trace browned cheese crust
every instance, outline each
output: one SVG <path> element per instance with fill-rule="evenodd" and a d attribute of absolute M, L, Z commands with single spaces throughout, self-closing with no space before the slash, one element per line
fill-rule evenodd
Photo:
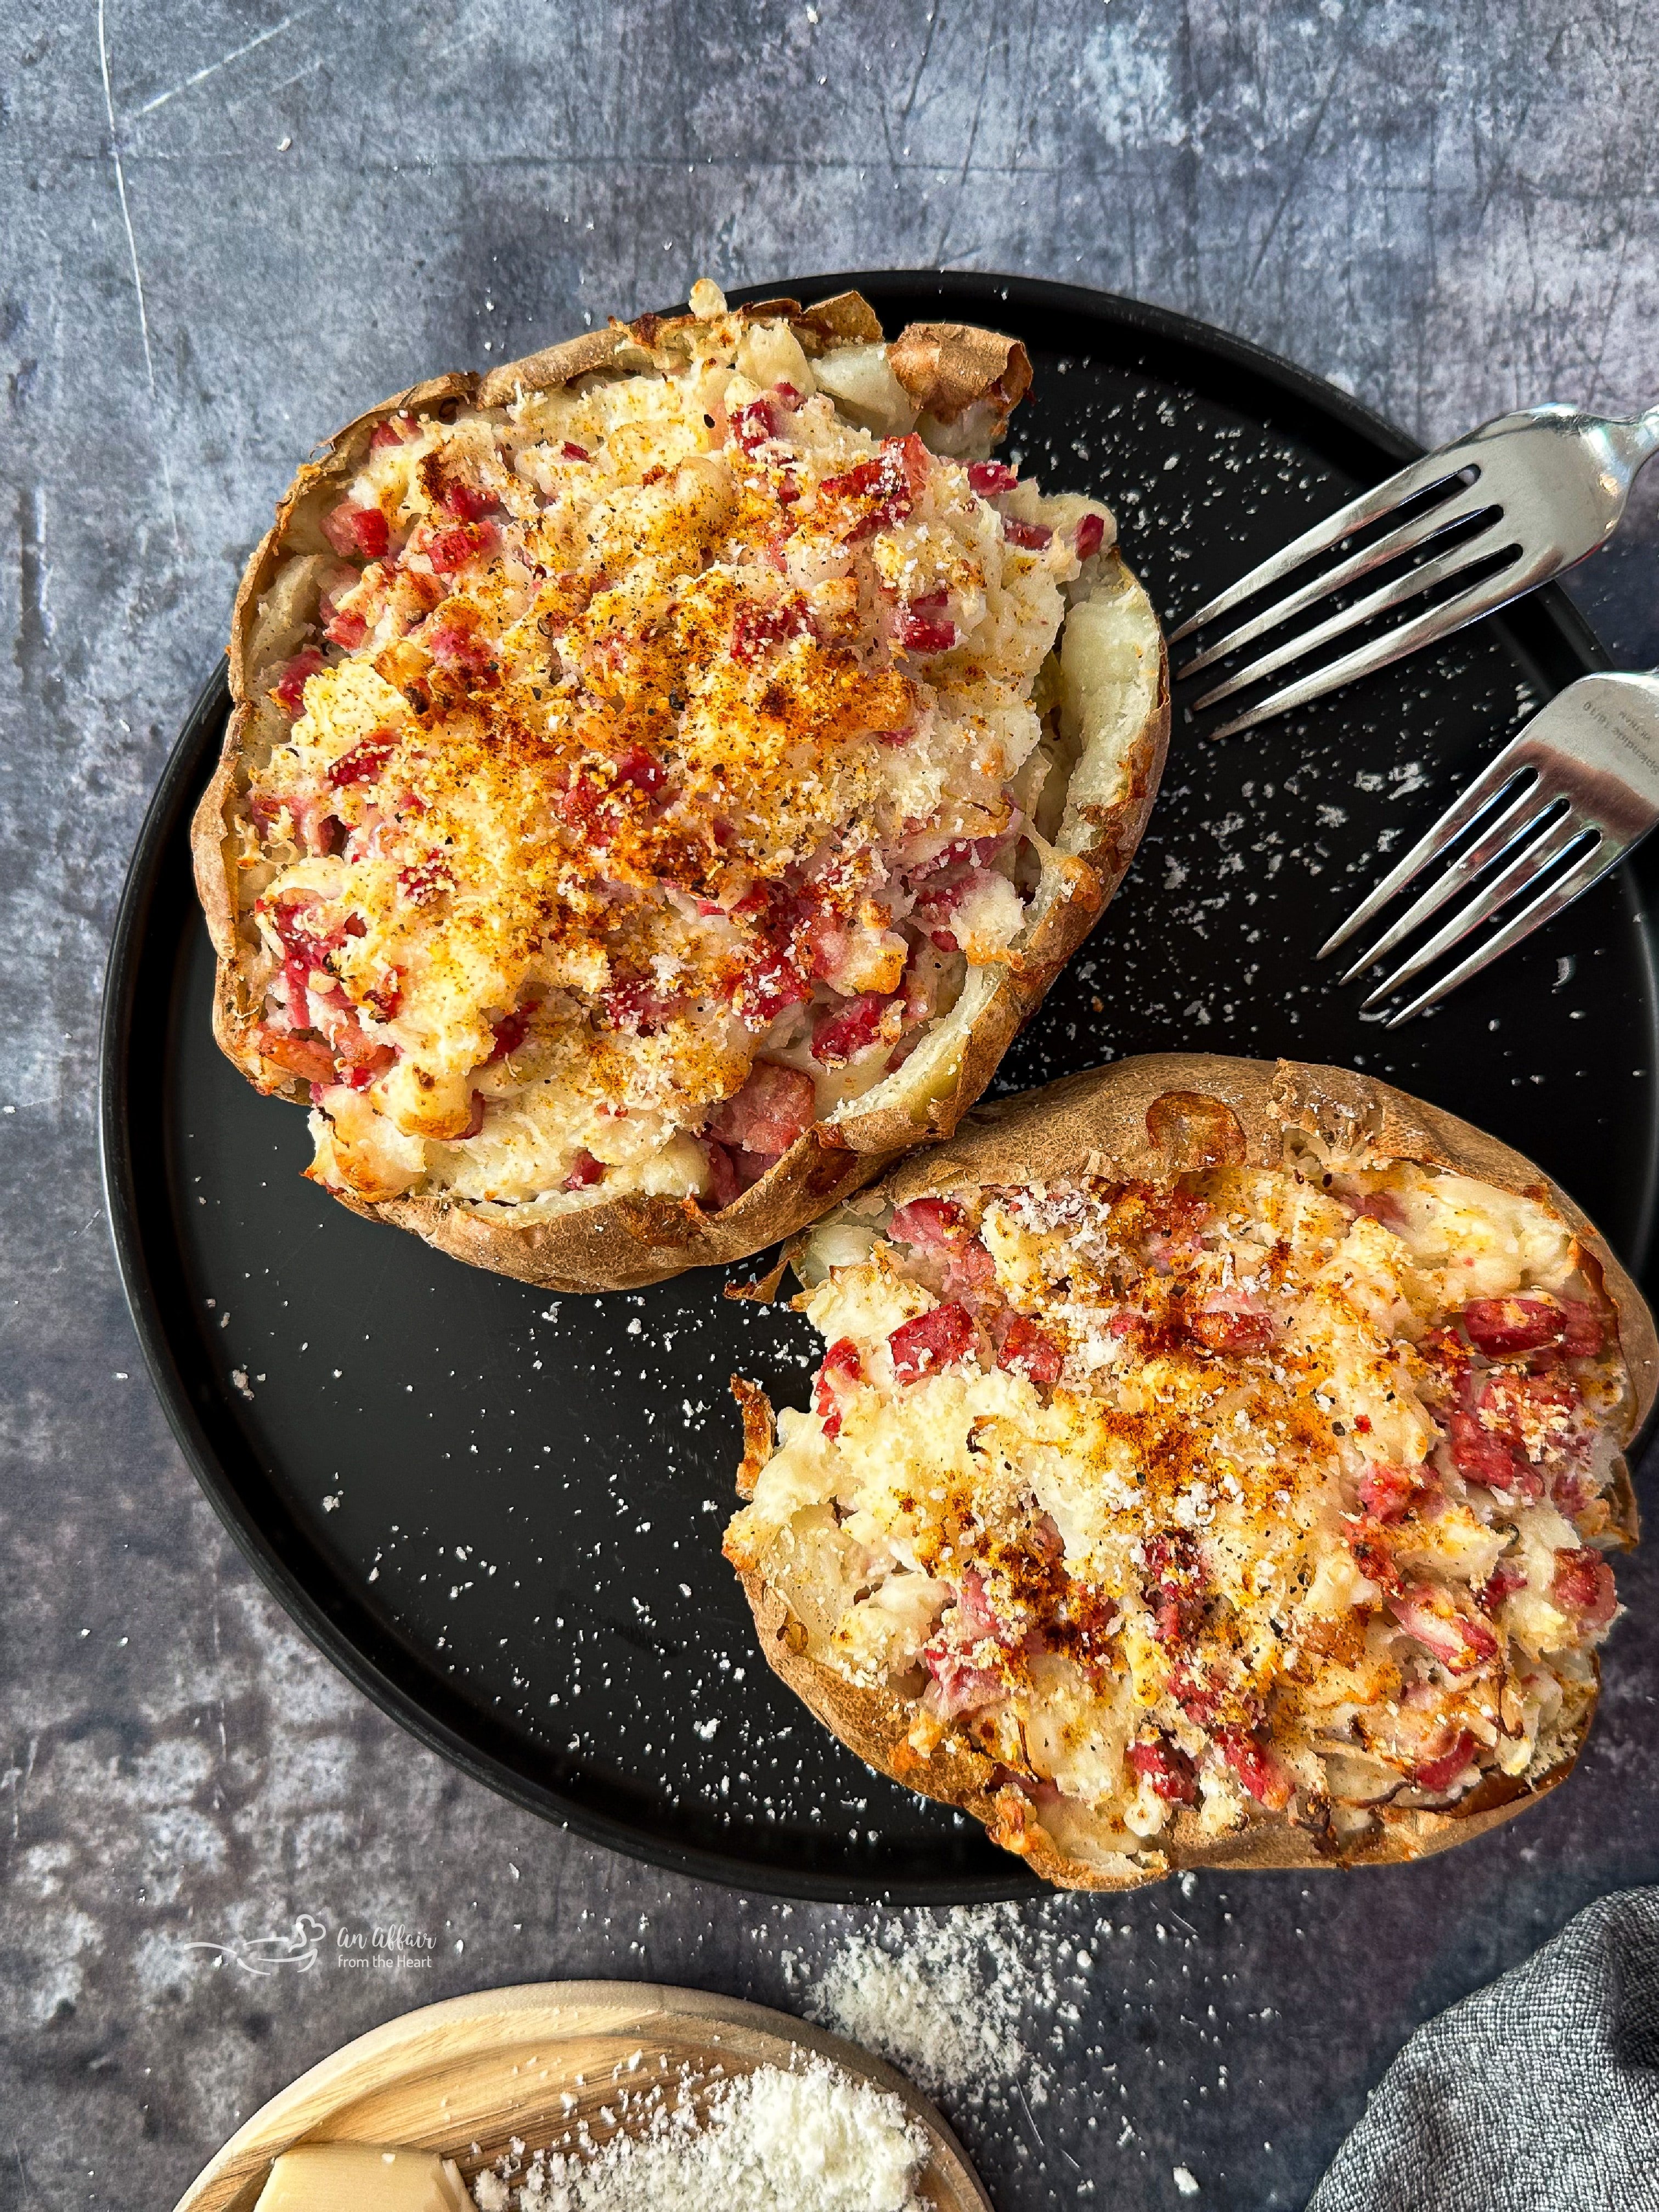
<path fill-rule="evenodd" d="M 695 1267 L 722 1264 L 753 1255 L 794 1232 L 877 1176 L 915 1144 L 949 1134 L 988 1084 L 1010 1043 L 1108 903 L 1130 866 L 1156 796 L 1170 738 L 1168 653 L 1161 648 L 1155 707 L 1131 746 L 1123 793 L 1113 805 L 1084 807 L 1092 840 L 1078 853 L 1056 857 L 1068 879 L 978 1013 L 947 1087 L 921 1100 L 813 1123 L 750 1189 L 718 1212 L 689 1200 L 633 1196 L 518 1226 L 441 1198 L 416 1195 L 369 1203 L 335 1192 L 353 1212 L 411 1231 L 452 1257 L 567 1294 L 640 1287 Z M 255 1036 L 259 1014 L 241 969 L 234 862 L 248 779 L 244 749 L 252 714 L 252 638 L 279 573 L 293 551 L 321 544 L 317 522 L 362 466 L 375 428 L 398 413 L 452 418 L 463 409 L 508 403 L 518 391 L 550 390 L 603 370 L 637 374 L 665 368 L 675 331 L 696 319 L 645 316 L 630 325 L 617 323 L 483 374 L 448 374 L 394 395 L 359 416 L 300 470 L 246 568 L 234 604 L 228 652 L 232 708 L 219 763 L 194 815 L 191 842 L 196 884 L 217 958 L 212 1028 L 222 1050 L 262 1091 L 303 1102 L 307 1085 L 262 1054 Z M 927 419 L 948 426 L 975 404 L 990 398 L 1003 420 L 1030 386 L 1030 364 L 1019 342 L 971 325 L 910 325 L 889 351 L 892 369 Z M 810 359 L 835 345 L 879 341 L 881 324 L 862 296 L 852 292 L 806 307 L 783 298 L 737 310 L 750 323 L 787 319 Z M 1113 550 L 1101 558 L 1105 576 L 1130 580 L 1127 567 Z"/>
<path fill-rule="evenodd" d="M 1033 1093 L 977 1107 L 950 1140 L 910 1157 L 891 1174 L 878 1195 L 896 1205 L 969 1187 L 1041 1182 L 1082 1175 L 1158 1182 L 1224 1164 L 1277 1166 L 1285 1126 L 1311 1128 L 1333 1143 L 1363 1143 L 1379 1157 L 1448 1169 L 1551 1204 L 1569 1224 L 1613 1308 L 1630 1389 L 1620 1446 L 1627 1448 L 1644 1425 L 1659 1388 L 1659 1338 L 1641 1292 L 1599 1232 L 1565 1193 L 1526 1157 L 1459 1118 L 1357 1071 L 1283 1060 L 1274 1063 L 1206 1054 L 1145 1054 L 1062 1079 Z M 1571 1757 L 1530 1778 L 1490 1777 L 1448 1809 L 1380 1807 L 1380 1831 L 1350 1850 L 1256 1806 L 1243 1827 L 1219 1838 L 1201 1833 L 1194 1813 L 1183 1808 L 1157 1842 L 1164 1869 L 1120 1874 L 1066 1854 L 1041 1823 L 1038 1810 L 955 1725 L 925 1758 L 907 1742 L 914 1710 L 890 1687 L 860 1688 L 809 1656 L 805 1629 L 757 1572 L 740 1573 L 766 1661 L 826 1726 L 871 1766 L 981 1821 L 998 1844 L 1024 1857 L 1036 1875 L 1060 1887 L 1113 1891 L 1136 1888 L 1182 1869 L 1307 1869 L 1397 1863 L 1439 1853 L 1505 1823 L 1565 1779 L 1576 1763 L 1595 1713 L 1591 1700 Z M 742 1386 L 748 1479 L 767 1455 L 760 1425 L 770 1412 L 748 1383 Z M 1625 1548 L 1638 1539 L 1638 1511 L 1625 1459 L 1615 1466 L 1614 1514 Z"/>

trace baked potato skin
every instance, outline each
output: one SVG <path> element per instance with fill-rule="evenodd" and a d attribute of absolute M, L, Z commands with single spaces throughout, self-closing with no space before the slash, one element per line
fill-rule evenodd
<path fill-rule="evenodd" d="M 1088 842 L 1060 861 L 1068 879 L 975 1019 L 945 1082 L 932 1094 L 811 1126 L 750 1190 L 719 1212 L 689 1200 L 631 1196 L 520 1226 L 483 1216 L 442 1197 L 416 1195 L 372 1202 L 333 1191 L 353 1212 L 411 1231 L 453 1258 L 565 1295 L 642 1287 L 690 1269 L 748 1258 L 788 1237 L 883 1171 L 913 1145 L 948 1135 L 987 1085 L 1018 1029 L 1028 1020 L 1122 881 L 1151 812 L 1167 754 L 1170 718 L 1168 653 L 1161 638 L 1153 708 L 1129 747 L 1126 786 L 1115 805 L 1086 808 Z M 420 384 L 366 410 L 301 467 L 246 566 L 234 607 L 228 661 L 233 707 L 219 763 L 193 817 L 191 845 L 196 884 L 217 959 L 212 1030 L 221 1049 L 261 1091 L 304 1103 L 309 1086 L 263 1056 L 253 1037 L 258 1015 L 240 970 L 235 853 L 253 702 L 255 624 L 297 538 L 357 471 L 377 426 L 398 412 L 425 415 L 507 403 L 517 390 L 553 389 L 659 344 L 685 319 L 650 316 L 586 334 L 479 375 L 452 374 Z M 1030 365 L 1019 343 L 969 325 L 911 325 L 890 350 L 896 371 L 926 416 L 947 421 L 991 394 L 1004 419 L 1030 385 Z M 750 322 L 787 319 L 806 348 L 880 340 L 881 323 L 860 295 L 845 294 L 804 309 L 793 300 L 763 301 L 738 311 Z M 1139 589 L 1115 550 L 1101 558 L 1108 587 Z"/>
<path fill-rule="evenodd" d="M 1144 1054 L 1060 1080 L 1036 1091 L 978 1106 L 950 1139 L 900 1163 L 878 1194 L 896 1205 L 966 1186 L 1037 1182 L 1075 1173 L 1154 1181 L 1231 1161 L 1276 1164 L 1282 1126 L 1311 1127 L 1331 1139 L 1362 1137 L 1379 1155 L 1450 1169 L 1552 1204 L 1572 1230 L 1613 1305 L 1631 1390 L 1620 1445 L 1626 1450 L 1644 1426 L 1659 1389 L 1659 1337 L 1642 1293 L 1598 1231 L 1566 1194 L 1526 1157 L 1459 1118 L 1359 1072 L 1298 1062 L 1266 1062 L 1205 1054 Z M 1395 1864 L 1434 1855 L 1500 1826 L 1568 1778 L 1587 1737 L 1595 1707 L 1591 1699 L 1571 1757 L 1530 1778 L 1490 1777 L 1449 1809 L 1381 1808 L 1381 1832 L 1344 1852 L 1282 1814 L 1253 1807 L 1243 1826 L 1218 1838 L 1200 1834 L 1193 1813 L 1183 1809 L 1158 1843 L 1163 1866 L 1130 1872 L 1110 1871 L 1061 1849 L 1021 1790 L 999 1783 L 997 1766 L 953 1726 L 926 1758 L 907 1742 L 912 1708 L 889 1688 L 860 1688 L 810 1656 L 805 1628 L 757 1571 L 738 1570 L 765 1660 L 822 1723 L 868 1764 L 918 1792 L 972 1814 L 1000 1846 L 1023 1857 L 1036 1875 L 1058 1887 L 1110 1891 L 1139 1888 L 1184 1869 L 1288 1869 Z M 1616 1462 L 1612 1498 L 1624 1548 L 1638 1540 L 1637 1505 L 1623 1456 Z M 750 1484 L 760 1460 L 751 1432 L 770 1413 L 752 1384 L 742 1385 Z"/>

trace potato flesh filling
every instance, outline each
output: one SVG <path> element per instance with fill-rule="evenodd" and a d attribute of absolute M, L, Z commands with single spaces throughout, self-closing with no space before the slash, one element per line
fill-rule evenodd
<path fill-rule="evenodd" d="M 873 1233 L 852 1217 L 817 1233 L 829 1272 L 800 1302 L 828 1343 L 809 1412 L 781 1414 L 779 1445 L 726 1540 L 734 1564 L 760 1571 L 804 1623 L 811 1655 L 854 1683 L 896 1690 L 912 1714 L 909 1744 L 924 1756 L 956 1728 L 1055 1826 L 1080 1807 L 1116 1849 L 1139 1850 L 1189 1807 L 1202 1832 L 1224 1833 L 1263 1807 L 1351 1845 L 1376 1826 L 1379 1807 L 1449 1806 L 1490 1778 L 1538 1777 L 1571 1747 L 1595 1686 L 1591 1654 L 1613 1620 L 1611 1465 L 1626 1385 L 1610 1312 L 1564 1223 L 1546 1204 L 1407 1164 L 1326 1165 L 1313 1153 L 1279 1171 L 1224 1168 L 1164 1188 L 1100 1182 L 915 1199 Z"/>
<path fill-rule="evenodd" d="M 951 1011 L 972 970 L 1005 963 L 1026 924 L 1042 787 L 1054 764 L 1038 680 L 1066 611 L 1115 534 L 1106 510 L 1073 498 L 1048 505 L 1005 464 L 945 459 L 909 434 L 878 439 L 839 415 L 787 325 L 704 324 L 683 374 L 596 380 L 445 421 L 398 416 L 382 425 L 344 498 L 321 516 L 320 638 L 268 673 L 258 708 L 265 746 L 246 794 L 243 903 L 262 947 L 259 1050 L 272 1066 L 311 1085 L 320 1179 L 365 1200 L 435 1189 L 480 1205 L 560 1211 L 641 1190 L 729 1204 L 803 1132 L 884 1079 Z"/>

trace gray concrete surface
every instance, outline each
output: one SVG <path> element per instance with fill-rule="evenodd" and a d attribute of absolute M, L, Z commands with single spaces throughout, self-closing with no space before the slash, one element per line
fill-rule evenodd
<path fill-rule="evenodd" d="M 187 1475 L 144 1379 L 112 1264 L 95 1169 L 95 1024 L 106 933 L 141 810 L 225 618 L 239 564 L 299 454 L 365 401 L 437 367 L 500 358 L 605 314 L 666 303 L 702 271 L 732 283 L 845 266 L 935 263 L 1064 276 L 1173 304 L 1284 350 L 1430 439 L 1534 397 L 1633 406 L 1659 395 L 1655 210 L 1659 15 L 1616 0 L 1322 0 L 1265 8 L 1214 0 L 17 0 L 0 15 L 0 419 L 3 832 L 0 1322 L 5 1458 L 0 1512 L 0 2206 L 166 2206 L 241 2115 L 343 2038 L 414 2001 L 501 1982 L 591 1972 L 656 1976 L 845 2015 L 860 1945 L 903 1943 L 921 2003 L 908 2056 L 962 2126 L 1001 2207 L 1297 2204 L 1412 2022 L 1524 1953 L 1591 1894 L 1659 1873 L 1659 1789 L 1653 1780 L 1659 1574 L 1636 1568 L 1594 1750 L 1571 1791 L 1462 1860 L 1348 1881 L 1200 1882 L 1180 1893 L 916 1917 L 740 1900 L 608 1856 L 501 1804 L 406 1740 L 318 1658 L 254 1583 Z M 1583 573 L 1578 595 L 1628 662 L 1659 659 L 1653 486 L 1624 543 Z M 432 1939 L 410 1971 L 342 1972 L 337 1936 L 403 1923 Z M 306 1915 L 317 1963 L 259 1972 L 246 1944 Z"/>

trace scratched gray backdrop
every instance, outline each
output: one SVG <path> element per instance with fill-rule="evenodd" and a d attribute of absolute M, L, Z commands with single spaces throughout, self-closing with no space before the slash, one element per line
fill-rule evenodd
<path fill-rule="evenodd" d="M 1659 11 L 1608 0 L 1223 5 L 1223 0 L 884 0 L 884 4 L 467 0 L 68 0 L 0 9 L 0 364 L 4 368 L 3 789 L 0 1316 L 6 1467 L 0 1516 L 0 2205 L 167 2204 L 241 2115 L 348 2035 L 420 1998 L 547 1975 L 649 1974 L 830 2012 L 860 1942 L 903 1938 L 936 2023 L 916 2048 L 1006 2211 L 1075 2202 L 1297 2205 L 1411 2023 L 1527 1951 L 1590 1894 L 1659 1873 L 1651 1784 L 1659 1573 L 1638 1567 L 1588 1772 L 1533 1818 L 1450 1863 L 1364 1879 L 1390 1938 L 1369 1956 L 1354 1882 L 1281 1881 L 1011 1908 L 962 1919 L 745 1902 L 610 1857 L 498 1802 L 408 1741 L 316 1656 L 255 1584 L 187 1476 L 143 1377 L 112 1262 L 95 1169 L 94 1036 L 106 939 L 130 845 L 182 712 L 222 635 L 239 565 L 299 455 L 366 401 L 437 368 L 511 355 L 604 315 L 672 302 L 700 271 L 734 283 L 847 266 L 934 263 L 1067 277 L 1166 302 L 1282 349 L 1431 441 L 1514 404 L 1553 395 L 1625 409 L 1659 396 L 1655 236 Z M 1611 647 L 1634 665 L 1659 659 L 1652 501 L 1578 586 Z M 432 1938 L 431 1966 L 404 1976 L 337 1972 L 335 1935 L 398 1922 Z M 316 1968 L 255 1973 L 244 1944 L 309 1914 L 329 1932 Z M 997 1979 L 966 2028 L 962 1990 L 975 1970 Z"/>

